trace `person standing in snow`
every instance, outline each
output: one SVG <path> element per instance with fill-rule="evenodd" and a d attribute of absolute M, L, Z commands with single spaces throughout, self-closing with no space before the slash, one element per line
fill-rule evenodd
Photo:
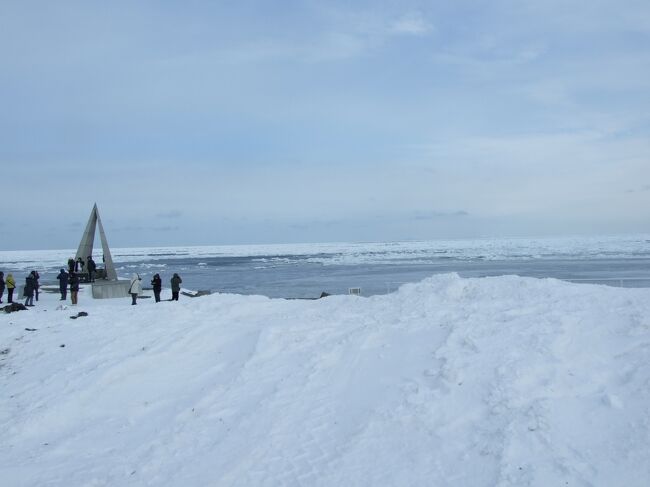
<path fill-rule="evenodd" d="M 0 303 L 2 303 L 2 297 L 4 293 L 5 288 L 4 273 L 0 271 Z"/>
<path fill-rule="evenodd" d="M 68 273 L 72 273 L 75 272 L 75 262 L 73 258 L 69 258 L 68 261 Z"/>
<path fill-rule="evenodd" d="M 7 302 L 9 303 L 13 303 L 13 295 L 16 284 L 12 274 L 10 273 L 9 272 L 6 278 L 7 296 Z"/>
<path fill-rule="evenodd" d="M 158 273 L 153 276 L 153 278 L 151 281 L 151 285 L 152 285 L 155 299 L 155 303 L 160 302 L 160 297 L 162 286 L 162 282 L 159 274 Z"/>
<path fill-rule="evenodd" d="M 132 305 L 137 305 L 137 296 L 142 293 L 142 288 L 141 279 L 138 274 L 133 274 L 130 285 L 129 292 L 132 298 Z"/>
<path fill-rule="evenodd" d="M 79 283 L 79 279 L 76 273 L 72 272 L 69 275 L 68 280 L 70 287 L 71 301 L 73 305 L 77 305 L 78 299 Z"/>
<path fill-rule="evenodd" d="M 39 281 L 40 277 L 39 273 L 36 271 L 32 271 L 32 273 L 34 277 L 34 286 L 35 300 L 38 301 L 39 299 L 39 291 L 40 285 Z"/>
<path fill-rule="evenodd" d="M 84 271 L 84 266 L 85 264 L 82 258 L 80 257 L 79 257 L 76 262 L 75 265 L 75 273 L 78 272 L 83 273 Z"/>
<path fill-rule="evenodd" d="M 86 263 L 88 274 L 89 282 L 94 282 L 94 274 L 96 270 L 96 264 L 92 258 L 92 256 L 88 256 L 87 261 L 87 265 Z"/>
<path fill-rule="evenodd" d="M 33 301 L 34 301 L 35 281 L 34 271 L 32 271 L 26 278 L 25 284 L 23 292 L 23 297 L 26 297 L 24 305 L 27 306 L 34 306 Z"/>
<path fill-rule="evenodd" d="M 182 280 L 180 277 L 177 273 L 174 273 L 172 278 L 171 279 L 172 300 L 178 301 L 179 297 L 180 287 L 181 282 L 182 284 Z"/>
<path fill-rule="evenodd" d="M 60 300 L 66 300 L 67 296 L 68 278 L 69 276 L 67 272 L 62 268 L 59 274 L 57 277 L 58 281 L 59 279 L 59 284 L 61 296 Z"/>

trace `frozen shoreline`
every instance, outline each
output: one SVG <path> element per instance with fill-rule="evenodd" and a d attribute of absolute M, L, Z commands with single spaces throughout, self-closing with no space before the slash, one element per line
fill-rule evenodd
<path fill-rule="evenodd" d="M 540 278 L 548 277 L 578 282 L 602 283 L 628 287 L 650 287 L 650 245 L 645 235 L 628 236 L 549 239 L 483 239 L 446 241 L 232 246 L 125 249 L 113 249 L 118 275 L 128 279 L 137 271 L 147 283 L 153 274 L 160 273 L 166 286 L 173 272 L 179 272 L 188 288 L 240 294 L 260 294 L 272 297 L 317 297 L 323 292 L 331 294 L 345 294 L 350 287 L 361 287 L 364 295 L 384 294 L 395 290 L 400 284 L 417 282 L 432 275 L 456 272 L 464 277 L 515 275 Z M 11 272 L 22 282 L 26 273 L 33 269 L 40 271 L 42 283 L 56 283 L 56 274 L 73 251 L 62 251 L 0 253 L 0 271 Z M 101 268 L 101 255 L 94 256 Z"/>
<path fill-rule="evenodd" d="M 66 485 L 565 485 L 582 484 L 644 486 L 650 473 L 650 290 L 613 288 L 516 277 L 462 279 L 452 273 L 402 287 L 397 293 L 369 298 L 335 296 L 315 301 L 293 301 L 224 294 L 157 304 L 145 299 L 137 307 L 124 302 L 89 301 L 82 293 L 77 309 L 56 310 L 56 296 L 48 296 L 34 309 L 0 317 L 1 362 L 0 373 L 6 393 L 0 399 L 0 469 L 11 486 Z M 70 321 L 69 316 L 84 309 L 90 316 Z"/>

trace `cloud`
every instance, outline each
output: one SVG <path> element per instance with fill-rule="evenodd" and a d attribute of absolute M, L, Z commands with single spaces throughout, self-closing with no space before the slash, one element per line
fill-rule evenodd
<path fill-rule="evenodd" d="M 522 69 L 533 64 L 546 54 L 546 48 L 543 44 L 523 44 L 498 46 L 492 45 L 457 45 L 450 48 L 434 52 L 432 58 L 435 63 L 458 69 L 466 76 L 471 76 L 477 79 L 502 79 L 507 82 L 511 82 L 508 77 L 522 76 Z M 549 87 L 543 86 L 542 90 L 549 91 Z M 531 78 L 536 82 L 542 83 L 535 78 Z"/>
<path fill-rule="evenodd" d="M 419 36 L 426 35 L 433 31 L 433 25 L 427 21 L 421 13 L 409 13 L 394 22 L 390 29 L 391 33 Z"/>
<path fill-rule="evenodd" d="M 141 232 L 147 229 L 146 228 L 142 226 L 136 225 L 127 225 L 129 226 L 119 227 L 113 228 L 112 231 L 117 232 L 134 232 L 132 233 Z"/>
<path fill-rule="evenodd" d="M 625 190 L 625 193 L 629 194 L 633 193 L 642 192 L 649 192 L 650 190 L 650 185 L 644 185 L 637 189 L 634 189 L 632 188 Z"/>
<path fill-rule="evenodd" d="M 135 234 L 140 234 L 150 232 L 171 232 L 179 230 L 180 227 L 176 225 L 171 225 L 153 226 L 132 224 L 127 226 L 117 227 L 110 230 L 117 232 L 131 232 Z"/>
<path fill-rule="evenodd" d="M 267 239 L 340 240 L 380 235 L 392 224 L 395 236 L 425 235 L 426 228 L 472 231 L 478 219 L 497 216 L 514 228 L 534 213 L 560 223 L 617 214 L 632 227 L 647 218 L 650 176 L 648 133 L 648 87 L 650 50 L 643 34 L 650 27 L 650 3 L 646 0 L 550 2 L 467 2 L 342 2 L 334 0 L 251 9 L 247 2 L 199 2 L 190 9 L 167 3 L 143 3 L 125 15 L 113 4 L 99 9 L 81 1 L 72 18 L 65 9 L 35 9 L 20 1 L 4 9 L 0 43 L 20 47 L 6 52 L 0 84 L 4 105 L 0 115 L 0 165 L 34 167 L 28 185 L 40 187 L 38 198 L 22 198 L 32 190 L 19 180 L 5 189 L 6 200 L 23 201 L 24 212 L 38 218 L 33 231 L 13 232 L 22 218 L 7 215 L 0 240 L 12 238 L 11 246 L 36 245 L 39 229 L 53 225 L 60 229 L 62 245 L 75 245 L 93 201 L 65 201 L 58 193 L 80 169 L 88 180 L 101 180 L 105 203 L 99 204 L 110 239 L 114 231 L 121 242 L 178 242 L 259 241 Z M 132 218 L 132 201 L 123 194 L 137 195 L 141 217 Z M 160 188 L 174 187 L 174 200 L 161 201 Z M 378 232 L 359 232 L 356 227 L 367 222 Z M 214 220 L 225 221 L 230 231 L 224 232 Z"/>
<path fill-rule="evenodd" d="M 328 220 L 324 220 L 320 220 L 306 221 L 302 222 L 290 223 L 287 227 L 297 230 L 306 230 L 316 228 L 328 228 L 347 225 L 345 224 L 351 223 L 344 219 Z"/>
<path fill-rule="evenodd" d="M 166 219 L 176 219 L 180 218 L 183 214 L 183 212 L 179 210 L 169 210 L 171 211 L 162 212 L 157 214 L 156 216 L 157 218 Z"/>
<path fill-rule="evenodd" d="M 454 218 L 465 217 L 469 216 L 469 212 L 462 210 L 456 211 L 418 211 L 413 214 L 412 219 L 419 221 L 432 220 L 444 218 Z"/>
<path fill-rule="evenodd" d="M 396 16 L 385 13 L 381 14 L 373 10 L 362 11 L 340 8 L 322 12 L 320 28 L 298 34 L 300 39 L 288 39 L 284 36 L 275 36 L 263 38 L 253 38 L 226 48 L 220 48 L 210 53 L 211 58 L 231 64 L 245 64 L 274 61 L 295 61 L 305 63 L 312 63 L 342 61 L 360 57 L 391 42 L 394 36 L 424 36 L 433 32 L 434 28 L 422 12 L 411 12 L 402 15 L 393 20 Z M 192 56 L 194 60 L 203 63 L 207 53 L 201 53 L 201 57 Z"/>

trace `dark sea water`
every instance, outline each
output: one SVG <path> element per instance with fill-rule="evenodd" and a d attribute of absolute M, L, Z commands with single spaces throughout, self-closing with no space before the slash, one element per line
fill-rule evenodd
<path fill-rule="evenodd" d="M 550 277 L 584 283 L 593 283 L 629 287 L 650 287 L 650 259 L 637 260 L 615 259 L 569 260 L 514 260 L 472 261 L 444 260 L 434 263 L 410 263 L 341 265 L 337 264 L 326 265 L 299 260 L 270 267 L 259 267 L 253 258 L 229 258 L 206 259 L 187 258 L 183 259 L 169 259 L 157 271 L 149 265 L 143 266 L 130 264 L 129 268 L 147 277 L 159 271 L 164 278 L 171 277 L 171 272 L 178 272 L 183 278 L 184 286 L 189 288 L 241 294 L 259 294 L 271 297 L 317 297 L 323 292 L 334 294 L 348 293 L 349 288 L 360 287 L 363 295 L 383 294 L 396 290 L 400 284 L 419 281 L 435 274 L 455 272 L 462 277 L 477 277 L 515 275 L 542 278 Z"/>
<path fill-rule="evenodd" d="M 134 273 L 140 273 L 146 286 L 154 273 L 160 273 L 166 288 L 174 271 L 182 275 L 184 288 L 217 292 L 265 295 L 271 297 L 298 298 L 314 298 L 325 292 L 332 294 L 346 294 L 350 288 L 361 288 L 361 294 L 367 296 L 392 292 L 402 284 L 419 281 L 434 274 L 456 272 L 462 277 L 479 277 L 509 275 L 562 279 L 576 282 L 628 287 L 650 287 L 650 237 L 638 236 L 547 239 L 486 239 L 447 241 L 276 245 L 254 246 L 174 247 L 160 248 L 114 249 L 112 253 L 119 277 L 128 278 Z M 0 252 L 0 271 L 12 272 L 20 283 L 31 268 L 39 270 L 43 283 L 55 282 L 55 275 L 74 251 L 56 251 Z M 101 254 L 94 257 L 97 262 L 101 262 Z"/>

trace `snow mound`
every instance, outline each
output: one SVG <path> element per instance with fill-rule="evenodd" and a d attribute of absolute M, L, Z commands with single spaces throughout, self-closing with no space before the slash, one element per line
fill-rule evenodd
<path fill-rule="evenodd" d="M 32 310 L 0 317 L 0 468 L 3 486 L 197 486 L 370 485 L 393 486 L 456 485 L 487 486 L 611 485 L 646 486 L 650 470 L 650 290 L 613 288 L 516 277 L 462 279 L 451 273 L 404 286 L 393 294 L 373 297 L 334 296 L 314 301 L 273 300 L 258 296 L 217 295 L 171 303 L 92 302 L 77 309 L 89 311 L 89 316 L 70 321 L 71 310 L 42 304 Z"/>

